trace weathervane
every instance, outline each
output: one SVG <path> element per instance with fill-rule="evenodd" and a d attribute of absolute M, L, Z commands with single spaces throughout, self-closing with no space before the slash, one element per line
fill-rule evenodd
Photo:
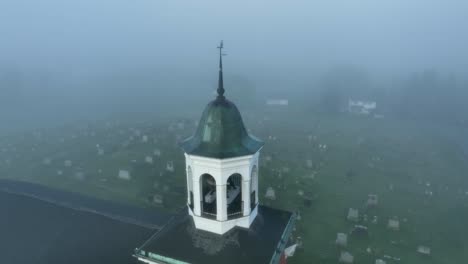
<path fill-rule="evenodd" d="M 224 91 L 225 93 L 223 82 L 222 62 L 222 56 L 223 56 L 227 55 L 223 53 L 222 50 L 224 48 L 222 39 L 220 43 L 221 44 L 217 47 L 219 50 L 219 57 L 220 55 L 219 64 L 219 77 L 217 93 L 218 93 L 218 98 L 224 98 Z"/>

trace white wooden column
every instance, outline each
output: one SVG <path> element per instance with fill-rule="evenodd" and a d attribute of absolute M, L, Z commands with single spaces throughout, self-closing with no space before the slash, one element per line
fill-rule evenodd
<path fill-rule="evenodd" d="M 193 184 L 194 202 L 194 214 L 198 216 L 202 215 L 201 214 L 201 193 L 200 182 L 199 177 L 192 177 Z"/>
<path fill-rule="evenodd" d="M 189 173 L 189 169 L 188 169 L 189 167 L 188 166 L 186 170 L 187 186 L 187 203 L 189 206 L 190 202 L 190 188 L 191 184 L 193 188 L 193 180 L 192 178 L 194 177 L 191 177 L 191 173 Z"/>
<path fill-rule="evenodd" d="M 248 180 L 242 182 L 242 187 L 241 194 L 242 192 L 243 210 L 243 216 L 247 216 L 250 215 L 251 211 L 250 204 L 251 203 L 250 198 L 250 192 L 251 194 L 250 185 L 250 181 Z"/>
<path fill-rule="evenodd" d="M 216 187 L 216 191 L 217 211 L 217 220 L 220 221 L 226 221 L 227 219 L 227 199 L 226 194 L 227 190 L 226 185 L 217 185 Z"/>

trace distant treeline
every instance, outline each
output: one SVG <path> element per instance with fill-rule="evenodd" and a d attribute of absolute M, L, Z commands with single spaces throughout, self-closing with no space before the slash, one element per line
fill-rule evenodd
<path fill-rule="evenodd" d="M 385 80 L 373 78 L 366 72 L 352 67 L 339 67 L 331 70 L 320 78 L 317 85 L 319 89 L 317 106 L 320 111 L 335 113 L 346 111 L 348 99 L 377 101 L 377 111 L 382 114 L 395 116 L 401 118 L 417 119 L 458 124 L 468 124 L 468 80 L 452 75 L 439 73 L 435 70 L 425 70 L 409 74 L 385 77 Z"/>
<path fill-rule="evenodd" d="M 210 99 L 214 98 L 217 81 L 217 71 L 202 70 L 198 71 L 158 68 L 147 68 L 118 71 L 109 70 L 98 72 L 77 73 L 65 70 L 61 73 L 36 70 L 22 70 L 12 67 L 0 67 L 0 115 L 4 119 L 8 115 L 10 120 L 17 121 L 16 114 L 23 118 L 43 122 L 49 117 L 58 120 L 69 121 L 74 118 L 99 117 L 118 112 L 153 112 L 166 113 L 171 116 L 199 112 Z M 287 72 L 265 70 L 240 72 L 233 69 L 225 73 L 226 97 L 235 102 L 242 111 L 264 106 L 267 99 L 290 99 L 290 109 L 295 108 L 302 111 L 318 111 L 330 113 L 341 113 L 346 110 L 349 99 L 377 101 L 378 113 L 398 117 L 461 124 L 468 124 L 468 80 L 463 76 L 452 75 L 431 70 L 423 70 L 414 73 L 400 74 L 387 73 L 378 75 L 353 66 L 338 66 L 319 74 L 311 69 L 311 74 L 291 70 Z M 5 123 L 0 121 L 0 127 Z"/>

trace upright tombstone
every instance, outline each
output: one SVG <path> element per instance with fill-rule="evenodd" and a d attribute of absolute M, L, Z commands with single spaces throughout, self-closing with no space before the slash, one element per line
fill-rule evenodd
<path fill-rule="evenodd" d="M 417 252 L 424 255 L 430 255 L 431 253 L 431 249 L 429 247 L 420 245 L 419 247 L 418 245 Z"/>
<path fill-rule="evenodd" d="M 335 240 L 336 245 L 344 247 L 348 246 L 347 245 L 347 234 L 343 233 L 338 233 L 337 235 L 336 242 Z"/>
<path fill-rule="evenodd" d="M 274 189 L 272 187 L 268 187 L 265 195 L 265 198 L 272 200 L 276 200 L 276 195 Z"/>
<path fill-rule="evenodd" d="M 339 261 L 340 263 L 351 264 L 354 262 L 354 257 L 348 252 L 344 251 L 340 253 Z"/>
<path fill-rule="evenodd" d="M 46 165 L 50 165 L 51 163 L 51 159 L 49 158 L 44 158 L 43 160 L 43 164 Z"/>
<path fill-rule="evenodd" d="M 152 164 L 153 162 L 153 158 L 150 156 L 146 156 L 145 158 L 145 162 L 149 164 Z"/>
<path fill-rule="evenodd" d="M 370 207 L 374 207 L 378 205 L 378 196 L 375 194 L 370 194 L 368 195 L 367 206 Z"/>
<path fill-rule="evenodd" d="M 119 170 L 118 174 L 118 178 L 124 180 L 130 180 L 131 178 L 130 172 L 126 170 Z"/>
<path fill-rule="evenodd" d="M 353 208 L 349 208 L 347 218 L 350 221 L 357 222 L 359 219 L 359 212 L 358 210 Z"/>
<path fill-rule="evenodd" d="M 400 229 L 400 225 L 399 220 L 395 219 L 389 219 L 388 224 L 388 228 L 395 231 L 399 231 Z"/>
<path fill-rule="evenodd" d="M 104 149 L 100 148 L 98 148 L 98 155 L 100 156 L 104 155 Z"/>
<path fill-rule="evenodd" d="M 161 155 L 161 150 L 157 149 L 156 148 L 153 152 L 153 155 L 157 157 L 160 157 Z"/>
<path fill-rule="evenodd" d="M 174 165 L 172 161 L 168 161 L 166 165 L 166 170 L 170 172 L 174 172 Z"/>

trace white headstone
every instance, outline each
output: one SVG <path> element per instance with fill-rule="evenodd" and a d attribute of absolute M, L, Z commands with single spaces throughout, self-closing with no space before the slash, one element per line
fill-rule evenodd
<path fill-rule="evenodd" d="M 348 220 L 351 221 L 357 222 L 359 219 L 359 212 L 358 210 L 353 208 L 349 208 L 349 209 L 347 217 Z"/>
<path fill-rule="evenodd" d="M 153 197 L 153 202 L 156 204 L 161 205 L 163 202 L 163 197 L 161 195 L 155 194 Z"/>
<path fill-rule="evenodd" d="M 308 168 L 312 168 L 313 167 L 313 163 L 312 160 L 308 160 L 307 159 L 306 164 Z"/>
<path fill-rule="evenodd" d="M 276 198 L 275 192 L 273 188 L 272 187 L 268 187 L 266 193 L 265 198 L 272 200 L 275 200 Z"/>
<path fill-rule="evenodd" d="M 63 171 L 59 170 L 57 171 L 57 175 L 63 175 Z"/>
<path fill-rule="evenodd" d="M 119 170 L 118 177 L 120 179 L 126 180 L 130 180 L 131 178 L 129 171 L 125 170 Z"/>
<path fill-rule="evenodd" d="M 343 233 L 337 233 L 336 245 L 346 247 L 347 245 L 347 234 Z"/>
<path fill-rule="evenodd" d="M 64 166 L 67 167 L 71 167 L 72 165 L 72 161 L 70 160 L 65 160 L 64 162 Z"/>
<path fill-rule="evenodd" d="M 148 136 L 147 135 L 143 135 L 142 138 L 142 142 L 144 143 L 148 142 Z"/>
<path fill-rule="evenodd" d="M 378 196 L 374 194 L 370 194 L 368 195 L 367 206 L 377 206 L 378 204 Z"/>
<path fill-rule="evenodd" d="M 153 152 L 153 155 L 159 157 L 161 156 L 161 151 L 159 149 L 155 149 Z"/>
<path fill-rule="evenodd" d="M 352 264 L 354 261 L 354 257 L 348 252 L 341 252 L 339 260 L 340 263 Z"/>
<path fill-rule="evenodd" d="M 76 172 L 75 174 L 75 178 L 79 180 L 84 180 L 85 178 L 85 176 L 83 172 Z"/>
<path fill-rule="evenodd" d="M 150 156 L 146 156 L 145 158 L 145 162 L 151 164 L 153 163 L 153 158 Z"/>
<path fill-rule="evenodd" d="M 398 220 L 394 219 L 389 219 L 388 224 L 388 228 L 392 230 L 397 231 L 400 229 L 400 225 Z"/>
<path fill-rule="evenodd" d="M 424 255 L 430 255 L 431 253 L 431 249 L 429 247 L 425 246 L 421 246 L 423 245 L 419 246 L 418 245 L 417 252 Z"/>
<path fill-rule="evenodd" d="M 166 169 L 167 171 L 174 172 L 174 166 L 172 161 L 168 161 L 166 165 Z"/>
<path fill-rule="evenodd" d="M 98 148 L 98 155 L 100 155 L 100 156 L 104 155 L 104 149 L 100 148 Z"/>
<path fill-rule="evenodd" d="M 49 158 L 44 158 L 43 160 L 43 164 L 46 165 L 50 165 L 51 163 L 51 159 Z"/>
<path fill-rule="evenodd" d="M 386 264 L 386 262 L 385 261 L 381 259 L 377 259 L 375 262 L 375 264 Z"/>

